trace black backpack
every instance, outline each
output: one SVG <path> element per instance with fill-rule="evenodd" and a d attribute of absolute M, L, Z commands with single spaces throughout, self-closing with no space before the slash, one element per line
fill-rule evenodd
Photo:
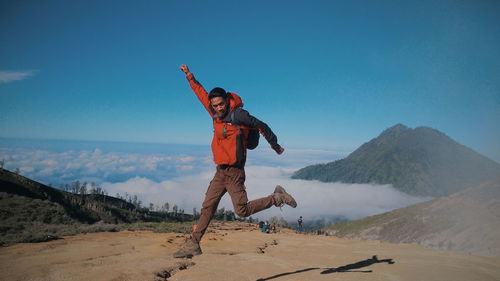
<path fill-rule="evenodd" d="M 259 142 L 260 134 L 258 129 L 256 128 L 250 128 L 246 127 L 249 131 L 247 139 L 247 149 L 253 150 L 254 149 L 258 146 Z M 241 130 L 240 126 L 236 123 L 238 123 L 235 118 L 235 111 L 241 108 L 237 108 L 231 112 L 231 124 L 237 126 L 240 131 L 242 131 Z"/>

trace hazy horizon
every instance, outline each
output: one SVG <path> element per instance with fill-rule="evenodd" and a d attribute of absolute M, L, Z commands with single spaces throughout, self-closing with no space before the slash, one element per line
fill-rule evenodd
<path fill-rule="evenodd" d="M 113 196 L 117 193 L 135 195 L 147 206 L 151 203 L 162 205 L 166 202 L 177 205 L 190 214 L 194 207 L 199 211 L 207 187 L 214 174 L 215 170 L 209 146 L 190 145 L 145 144 L 83 141 L 61 141 L 17 140 L 0 138 L 0 159 L 4 159 L 6 169 L 12 170 L 19 168 L 21 175 L 60 188 L 60 184 L 69 184 L 74 181 L 87 182 L 95 182 Z M 291 221 L 300 215 L 307 219 L 318 219 L 335 216 L 354 219 L 387 211 L 419 202 L 425 199 L 407 195 L 388 185 L 325 183 L 314 181 L 293 180 L 289 177 L 294 171 L 305 166 L 320 163 L 325 163 L 345 157 L 348 154 L 324 150 L 300 150 L 289 149 L 279 156 L 263 145 L 254 151 L 250 150 L 246 170 L 247 179 L 246 183 L 248 195 L 250 200 L 269 195 L 277 184 L 285 186 L 299 201 L 298 209 L 284 208 L 282 213 L 278 208 L 271 208 L 253 217 L 268 218 L 272 216 L 282 216 Z M 220 208 L 234 209 L 228 195 L 221 200 Z"/>

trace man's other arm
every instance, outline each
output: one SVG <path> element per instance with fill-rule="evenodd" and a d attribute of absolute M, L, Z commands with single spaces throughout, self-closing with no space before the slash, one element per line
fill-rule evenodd
<path fill-rule="evenodd" d="M 241 109 L 236 112 L 235 118 L 238 124 L 252 128 L 257 128 L 271 146 L 272 149 L 276 151 L 276 153 L 281 154 L 284 152 L 284 148 L 279 145 L 277 137 L 268 125 L 251 115 L 245 109 Z"/>

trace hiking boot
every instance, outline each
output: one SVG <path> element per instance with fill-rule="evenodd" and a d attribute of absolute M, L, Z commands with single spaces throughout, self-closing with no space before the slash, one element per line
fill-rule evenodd
<path fill-rule="evenodd" d="M 174 258 L 191 258 L 196 255 L 201 255 L 202 253 L 199 243 L 192 238 L 187 238 L 183 246 L 176 252 L 173 255 Z"/>
<path fill-rule="evenodd" d="M 274 191 L 273 196 L 275 201 L 275 205 L 279 207 L 282 207 L 285 203 L 293 208 L 296 208 L 297 204 L 295 200 L 291 195 L 287 193 L 283 187 L 279 185 L 277 185 Z"/>

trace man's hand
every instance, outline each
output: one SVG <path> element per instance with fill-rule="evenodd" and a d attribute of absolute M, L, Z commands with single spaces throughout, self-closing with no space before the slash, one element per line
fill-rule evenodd
<path fill-rule="evenodd" d="M 285 150 L 283 147 L 279 147 L 279 148 L 275 150 L 278 155 L 281 155 Z"/>
<path fill-rule="evenodd" d="M 181 71 L 183 71 L 186 75 L 190 73 L 188 66 L 184 64 L 183 63 L 180 67 Z"/>

